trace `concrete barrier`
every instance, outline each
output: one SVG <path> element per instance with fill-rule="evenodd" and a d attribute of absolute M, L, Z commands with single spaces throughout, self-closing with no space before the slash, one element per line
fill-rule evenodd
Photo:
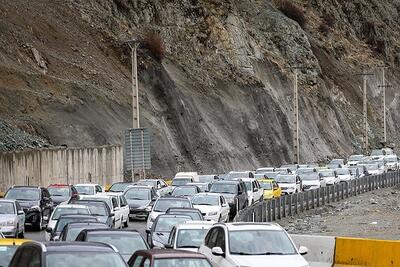
<path fill-rule="evenodd" d="M 4 192 L 12 185 L 39 185 L 46 186 L 52 183 L 86 183 L 90 182 L 104 185 L 123 180 L 123 148 L 120 146 L 103 146 L 105 147 L 83 148 L 61 148 L 49 149 L 29 150 L 0 153 L 0 191 Z"/>
<path fill-rule="evenodd" d="M 325 236 L 300 235 L 290 235 L 297 247 L 304 246 L 308 248 L 308 253 L 304 257 L 309 263 L 311 267 L 332 267 L 334 262 L 335 242 L 335 237 Z"/>
<path fill-rule="evenodd" d="M 383 240 L 363 239 L 355 238 L 337 237 L 336 241 L 334 266 L 337 267 L 351 266 L 376 267 L 391 267 L 400 266 L 400 241 L 388 240 Z"/>

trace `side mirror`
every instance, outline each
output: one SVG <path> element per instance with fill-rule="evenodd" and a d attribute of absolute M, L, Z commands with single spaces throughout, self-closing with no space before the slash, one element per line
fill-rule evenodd
<path fill-rule="evenodd" d="M 116 207 L 115 206 L 114 211 L 119 211 L 120 209 L 120 207 Z"/>
<path fill-rule="evenodd" d="M 171 244 L 167 244 L 163 246 L 167 249 L 173 249 L 173 245 Z"/>
<path fill-rule="evenodd" d="M 109 217 L 111 217 L 115 216 L 115 213 L 111 213 L 110 212 Z"/>
<path fill-rule="evenodd" d="M 52 232 L 52 228 L 51 227 L 47 227 L 46 230 L 47 233 L 51 233 Z"/>
<path fill-rule="evenodd" d="M 218 256 L 222 256 L 222 257 L 226 254 L 222 251 L 221 247 L 213 247 L 211 251 L 213 255 Z"/>
<path fill-rule="evenodd" d="M 20 215 L 24 215 L 25 214 L 23 210 L 18 210 L 17 214 Z"/>
<path fill-rule="evenodd" d="M 244 193 L 242 191 L 238 191 L 238 195 L 242 195 Z"/>
<path fill-rule="evenodd" d="M 223 206 L 221 207 L 227 207 L 227 204 L 225 203 L 221 205 Z"/>
<path fill-rule="evenodd" d="M 147 231 L 145 231 L 147 235 L 150 235 L 151 233 L 152 232 L 148 229 L 145 230 Z"/>
<path fill-rule="evenodd" d="M 308 251 L 307 247 L 303 246 L 300 246 L 298 252 L 299 250 L 299 254 L 301 255 L 305 255 L 309 252 Z"/>
<path fill-rule="evenodd" d="M 258 192 L 258 188 L 255 188 L 254 187 L 253 192 Z"/>
<path fill-rule="evenodd" d="M 53 239 L 53 241 L 59 241 L 60 240 L 59 236 L 55 236 Z"/>

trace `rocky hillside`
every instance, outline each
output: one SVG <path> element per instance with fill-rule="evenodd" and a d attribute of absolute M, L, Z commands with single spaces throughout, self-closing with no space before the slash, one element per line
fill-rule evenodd
<path fill-rule="evenodd" d="M 299 67 L 301 161 L 313 161 L 362 150 L 362 127 L 361 70 L 374 74 L 368 77 L 368 85 L 370 136 L 373 145 L 380 144 L 380 96 L 381 70 L 375 67 L 388 64 L 386 79 L 394 86 L 387 89 L 388 131 L 389 140 L 398 143 L 399 104 L 398 85 L 400 54 L 400 2 L 390 0 L 367 0 L 347 1 L 325 0 L 270 1 L 264 0 L 184 0 L 177 1 L 159 0 L 22 0 L 0 2 L 0 117 L 17 136 L 23 131 L 29 142 L 16 145 L 12 134 L 0 135 L 3 149 L 46 145 L 86 146 L 122 143 L 122 133 L 131 123 L 130 51 L 125 42 L 133 37 L 143 40 L 139 52 L 139 70 L 141 117 L 142 126 L 151 128 L 153 139 L 153 173 L 169 175 L 178 170 L 195 169 L 201 172 L 217 172 L 292 161 L 293 90 L 294 70 Z"/>

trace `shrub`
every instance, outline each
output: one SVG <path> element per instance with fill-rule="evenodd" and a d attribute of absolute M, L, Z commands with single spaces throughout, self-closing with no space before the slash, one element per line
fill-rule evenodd
<path fill-rule="evenodd" d="M 278 9 L 284 14 L 291 19 L 296 21 L 302 28 L 305 26 L 306 22 L 306 18 L 303 11 L 300 7 L 288 0 L 281 0 L 278 4 Z"/>
<path fill-rule="evenodd" d="M 143 36 L 142 38 L 142 42 L 144 46 L 148 49 L 154 57 L 160 61 L 164 58 L 165 54 L 165 49 L 164 42 L 160 35 L 152 31 L 146 31 Z"/>
<path fill-rule="evenodd" d="M 324 34 L 326 35 L 330 33 L 330 29 L 331 29 L 327 24 L 323 23 L 321 23 L 319 27 L 319 31 Z"/>

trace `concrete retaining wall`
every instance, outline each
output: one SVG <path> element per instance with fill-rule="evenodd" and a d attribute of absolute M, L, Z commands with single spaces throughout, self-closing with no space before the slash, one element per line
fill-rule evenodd
<path fill-rule="evenodd" d="M 334 261 L 335 243 L 335 237 L 329 236 L 322 236 L 300 235 L 290 235 L 297 247 L 304 246 L 308 248 L 308 253 L 304 257 L 309 263 L 311 267 L 331 267 Z"/>
<path fill-rule="evenodd" d="M 103 146 L 105 147 L 85 148 L 63 148 L 34 150 L 11 152 L 0 153 L 0 191 L 4 192 L 12 185 L 39 185 L 46 186 L 53 183 L 69 183 L 71 184 L 89 182 L 98 183 L 104 185 L 123 180 L 123 148 L 120 146 Z"/>

